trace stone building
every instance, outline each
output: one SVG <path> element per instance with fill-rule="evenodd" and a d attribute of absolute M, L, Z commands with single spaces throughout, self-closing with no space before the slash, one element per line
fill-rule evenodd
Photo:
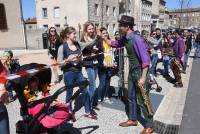
<path fill-rule="evenodd" d="M 177 9 L 169 11 L 170 25 L 173 28 L 185 28 L 183 29 L 199 28 L 200 26 L 200 8 L 190 8 L 186 9 Z"/>
<path fill-rule="evenodd" d="M 119 11 L 120 15 L 129 15 L 134 17 L 135 19 L 135 23 L 136 25 L 134 29 L 137 30 L 141 31 L 144 30 L 150 31 L 151 25 L 152 8 L 152 1 L 150 0 L 119 0 Z"/>
<path fill-rule="evenodd" d="M 112 34 L 117 28 L 117 23 L 119 12 L 118 0 L 66 0 L 54 0 L 50 1 L 46 0 L 36 0 L 36 12 L 37 24 L 38 28 L 48 28 L 52 26 L 59 28 L 62 28 L 68 25 L 72 26 L 79 30 L 80 30 L 78 26 L 83 24 L 87 21 L 91 21 L 97 25 L 100 25 L 105 27 L 108 28 L 110 34 Z"/>
<path fill-rule="evenodd" d="M 35 17 L 33 18 L 27 18 L 29 19 L 25 20 L 25 24 L 26 30 L 32 30 L 37 29 L 37 21 Z"/>
<path fill-rule="evenodd" d="M 24 28 L 23 21 L 21 4 L 21 0 L 0 0 L 0 49 L 21 49 L 26 48 L 25 38 L 24 33 Z"/>
<path fill-rule="evenodd" d="M 169 18 L 168 11 L 165 5 L 166 5 L 166 1 L 164 0 L 153 0 L 152 13 L 153 13 L 152 16 L 151 28 L 152 30 L 156 28 L 164 29 L 168 29 L 169 23 Z"/>

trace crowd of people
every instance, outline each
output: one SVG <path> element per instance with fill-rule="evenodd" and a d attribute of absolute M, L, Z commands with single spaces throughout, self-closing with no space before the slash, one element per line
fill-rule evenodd
<path fill-rule="evenodd" d="M 123 15 L 119 21 L 119 31 L 115 31 L 115 38 L 111 39 L 106 28 L 98 28 L 91 22 L 86 22 L 84 25 L 83 32 L 80 40 L 77 40 L 76 28 L 70 26 L 66 27 L 59 35 L 54 27 L 50 27 L 48 35 L 49 41 L 49 55 L 53 64 L 58 63 L 62 64 L 59 67 L 55 66 L 52 69 L 55 84 L 61 81 L 63 75 L 64 83 L 66 85 L 70 85 L 76 82 L 80 82 L 85 79 L 82 72 L 83 67 L 86 69 L 89 86 L 84 90 L 84 104 L 85 112 L 84 117 L 96 120 L 98 119 L 98 115 L 95 110 L 99 110 L 98 104 L 110 99 L 109 93 L 111 77 L 116 74 L 117 66 L 113 59 L 114 52 L 123 47 L 126 49 L 129 61 L 128 90 L 127 100 L 125 103 L 125 110 L 128 120 L 119 124 L 122 127 L 137 126 L 138 121 L 144 128 L 141 134 L 150 134 L 154 132 L 153 125 L 153 113 L 150 100 L 149 99 L 150 86 L 155 83 L 155 77 L 161 74 L 165 77 L 167 81 L 174 83 L 174 87 L 183 87 L 183 82 L 181 77 L 181 73 L 186 73 L 187 68 L 189 65 L 188 58 L 193 47 L 196 49 L 194 58 L 198 58 L 200 51 L 200 32 L 198 31 L 174 29 L 163 32 L 158 28 L 149 32 L 144 30 L 140 32 L 138 31 L 134 31 L 134 18 L 132 17 Z M 4 53 L 5 59 L 3 63 L 0 62 L 0 118 L 0 131 L 5 134 L 9 133 L 8 117 L 6 109 L 4 105 L 8 103 L 8 97 L 5 84 L 6 82 L 6 76 L 10 73 L 15 73 L 19 65 L 19 64 L 16 60 L 12 59 L 13 55 L 10 51 Z M 73 121 L 76 121 L 75 112 L 71 103 L 68 109 L 72 115 Z M 66 102 L 73 94 L 73 88 L 66 91 Z M 163 62 L 163 71 L 159 72 L 157 66 L 159 62 Z M 34 97 L 29 95 L 28 99 L 34 100 Z M 99 79 L 99 85 L 97 88 L 97 75 Z M 10 97 L 12 101 L 12 91 L 9 91 Z M 174 78 L 170 74 L 170 68 L 174 76 Z"/>

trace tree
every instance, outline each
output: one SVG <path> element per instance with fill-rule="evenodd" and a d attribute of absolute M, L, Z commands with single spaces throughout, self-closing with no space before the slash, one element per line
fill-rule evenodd
<path fill-rule="evenodd" d="M 178 1 L 180 8 L 179 22 L 179 28 L 183 27 L 183 19 L 182 12 L 183 14 L 183 9 L 188 9 L 190 7 L 191 1 L 192 0 L 178 0 Z M 189 24 L 189 19 L 187 18 L 186 24 Z M 186 10 L 187 12 L 190 10 Z M 188 18 L 188 15 L 187 16 Z"/>

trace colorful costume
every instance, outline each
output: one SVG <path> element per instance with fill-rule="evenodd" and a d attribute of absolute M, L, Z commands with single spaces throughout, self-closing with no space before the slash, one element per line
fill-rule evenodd
<path fill-rule="evenodd" d="M 146 49 L 146 46 L 144 40 L 133 32 L 127 35 L 126 39 L 124 36 L 121 40 L 112 42 L 112 47 L 121 47 L 125 46 L 126 48 L 129 60 L 129 67 L 128 86 L 128 100 L 125 106 L 126 113 L 130 121 L 131 120 L 137 120 L 146 128 L 152 128 L 153 126 L 153 115 L 149 113 L 147 108 L 146 108 L 144 99 L 137 84 L 137 83 L 140 78 L 142 74 L 142 69 L 150 66 L 150 58 Z M 150 80 L 148 75 L 144 86 L 145 92 L 147 95 L 147 99 L 149 100 L 148 96 L 149 90 L 149 83 L 146 81 Z"/>
<path fill-rule="evenodd" d="M 180 68 L 181 69 L 183 64 L 182 59 L 184 55 L 185 48 L 184 44 L 184 40 L 180 37 L 179 37 L 176 42 L 174 46 L 173 47 L 173 48 L 175 52 L 175 57 L 171 62 L 171 68 L 175 78 L 176 84 L 174 85 L 178 85 L 182 87 L 183 86 L 181 78 L 181 72 Z"/>

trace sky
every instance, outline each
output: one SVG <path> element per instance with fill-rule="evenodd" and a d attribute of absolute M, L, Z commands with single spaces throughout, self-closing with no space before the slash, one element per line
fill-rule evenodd
<path fill-rule="evenodd" d="M 24 19 L 31 18 L 35 16 L 36 16 L 35 13 L 35 0 L 22 0 L 23 15 Z M 178 3 L 179 0 L 166 0 L 166 5 L 168 9 L 172 9 L 179 8 L 180 6 Z M 190 7 L 200 7 L 200 0 L 191 0 L 190 5 Z"/>

